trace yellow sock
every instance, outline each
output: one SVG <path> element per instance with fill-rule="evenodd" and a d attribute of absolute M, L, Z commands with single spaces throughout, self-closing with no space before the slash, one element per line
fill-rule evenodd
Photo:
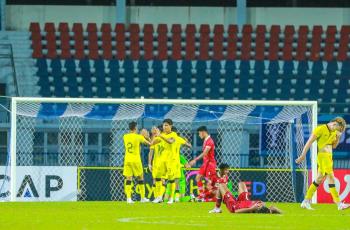
<path fill-rule="evenodd" d="M 126 181 L 125 186 L 125 193 L 127 198 L 130 199 L 131 197 L 132 192 L 132 188 L 131 181 Z"/>
<path fill-rule="evenodd" d="M 170 185 L 170 198 L 173 199 L 175 194 L 176 187 L 176 183 L 175 182 L 171 182 Z"/>
<path fill-rule="evenodd" d="M 158 194 L 156 190 L 156 187 L 155 182 L 152 187 L 153 195 L 154 193 L 154 198 L 158 197 Z"/>
<path fill-rule="evenodd" d="M 143 181 L 139 181 L 138 186 L 139 186 L 139 190 L 141 199 L 145 198 L 145 186 Z"/>
<path fill-rule="evenodd" d="M 305 199 L 306 199 L 310 200 L 317 189 L 319 185 L 315 182 L 313 182 L 308 189 L 306 194 Z"/>
<path fill-rule="evenodd" d="M 339 203 L 340 201 L 339 193 L 338 192 L 335 187 L 335 184 L 329 184 L 329 189 L 333 199 L 334 203 Z"/>
<path fill-rule="evenodd" d="M 162 183 L 162 181 L 156 181 L 155 186 L 155 197 L 159 197 L 163 195 L 162 190 L 162 186 L 163 188 Z"/>
<path fill-rule="evenodd" d="M 163 197 L 166 190 L 166 186 L 162 183 L 160 196 L 162 196 Z"/>

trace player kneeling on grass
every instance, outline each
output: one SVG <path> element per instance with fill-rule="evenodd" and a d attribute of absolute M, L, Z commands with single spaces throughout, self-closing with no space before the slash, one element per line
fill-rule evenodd
<path fill-rule="evenodd" d="M 346 123 L 344 119 L 340 117 L 337 117 L 326 124 L 318 126 L 313 132 L 303 149 L 302 153 L 298 159 L 296 159 L 296 163 L 300 164 L 305 158 L 307 153 L 313 142 L 317 140 L 318 152 L 317 158 L 318 170 L 318 174 L 316 180 L 311 184 L 301 205 L 301 207 L 307 209 L 312 210 L 311 205 L 311 200 L 314 193 L 317 189 L 320 184 L 327 178 L 329 183 L 329 189 L 333 199 L 334 203 L 337 203 L 338 210 L 342 210 L 346 209 L 350 207 L 349 205 L 341 202 L 339 195 L 335 187 L 335 183 L 333 169 L 332 150 L 338 146 L 341 135 L 345 131 Z"/>
<path fill-rule="evenodd" d="M 239 194 L 237 199 L 235 198 L 224 183 L 220 183 L 218 186 L 217 199 L 215 208 L 208 213 L 222 213 L 221 206 L 222 201 L 224 202 L 229 212 L 234 213 L 262 213 L 279 214 L 283 213 L 279 209 L 273 206 L 267 207 L 265 203 L 261 201 L 253 201 L 249 199 L 248 195 L 248 191 L 246 185 L 242 182 L 238 183 L 239 189 Z"/>
<path fill-rule="evenodd" d="M 123 170 L 123 174 L 126 178 L 125 185 L 125 192 L 127 199 L 127 203 L 134 203 L 131 198 L 132 190 L 132 180 L 134 176 L 138 178 L 137 186 L 139 187 L 141 202 L 150 202 L 145 196 L 145 189 L 143 173 L 143 168 L 141 159 L 140 154 L 140 143 L 151 145 L 151 143 L 146 139 L 149 139 L 149 135 L 146 129 L 141 130 L 141 135 L 137 133 L 137 123 L 132 121 L 129 125 L 129 132 L 123 136 L 124 141 L 125 153 L 124 166 Z"/>

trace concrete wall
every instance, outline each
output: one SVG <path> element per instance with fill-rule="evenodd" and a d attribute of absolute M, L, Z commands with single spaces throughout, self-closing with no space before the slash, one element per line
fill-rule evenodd
<path fill-rule="evenodd" d="M 31 21 L 43 23 L 48 22 L 70 22 L 68 23 L 79 22 L 86 24 L 89 22 L 96 22 L 98 25 L 104 22 L 115 23 L 115 8 L 111 6 L 45 6 L 7 5 L 6 26 L 8 30 L 27 30 Z M 236 21 L 236 8 L 212 7 L 129 7 L 127 17 L 128 22 L 141 23 L 139 24 L 150 23 L 156 24 L 163 23 L 171 24 L 175 23 L 186 24 L 190 23 L 199 24 L 207 23 L 211 25 L 218 24 L 234 24 Z M 261 24 L 271 25 L 276 24 L 284 25 L 288 24 L 301 25 L 337 25 L 338 27 L 345 24 L 350 24 L 350 9 L 346 8 L 252 8 L 248 8 L 247 17 L 247 22 L 254 25 Z"/>

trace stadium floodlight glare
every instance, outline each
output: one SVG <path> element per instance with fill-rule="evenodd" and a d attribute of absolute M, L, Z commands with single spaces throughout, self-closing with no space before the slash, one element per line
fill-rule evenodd
<path fill-rule="evenodd" d="M 165 118 L 171 118 L 179 133 L 191 141 L 196 134 L 196 128 L 202 125 L 206 125 L 212 134 L 216 135 L 217 140 L 216 153 L 218 163 L 225 162 L 231 166 L 233 180 L 239 179 L 241 175 L 241 168 L 249 168 L 247 160 L 242 158 L 244 154 L 248 155 L 247 147 L 249 138 L 249 132 L 259 133 L 259 157 L 263 160 L 260 166 L 266 171 L 267 191 L 266 198 L 270 201 L 276 201 L 295 202 L 300 194 L 296 189 L 298 180 L 302 180 L 301 192 L 305 192 L 308 184 L 308 172 L 307 161 L 298 166 L 293 162 L 301 152 L 308 136 L 317 124 L 317 101 L 275 101 L 253 100 L 198 100 L 176 99 L 143 99 L 59 98 L 45 98 L 13 97 L 11 103 L 10 178 L 11 201 L 16 201 L 18 188 L 17 175 L 19 166 L 44 166 L 47 171 L 53 166 L 77 167 L 77 200 L 86 200 L 87 183 L 93 183 L 86 178 L 89 171 L 101 169 L 110 170 L 109 177 L 111 200 L 124 200 L 123 189 L 123 180 L 120 173 L 116 173 L 122 167 L 124 150 L 122 142 L 122 135 L 128 131 L 127 124 L 131 121 L 137 121 L 140 127 L 151 128 Z M 85 152 L 86 133 L 90 130 L 103 130 L 107 130 L 110 135 L 110 142 L 107 150 L 107 156 L 103 164 L 93 165 L 88 160 L 89 155 Z M 54 129 L 57 134 L 57 159 L 51 162 L 44 157 L 40 159 L 40 163 L 36 162 L 35 134 L 47 129 Z M 311 148 L 312 181 L 315 179 L 317 167 L 316 159 L 317 155 L 317 147 L 315 142 Z M 192 152 L 184 152 L 188 157 L 192 157 Z M 313 202 L 317 201 L 314 195 Z"/>

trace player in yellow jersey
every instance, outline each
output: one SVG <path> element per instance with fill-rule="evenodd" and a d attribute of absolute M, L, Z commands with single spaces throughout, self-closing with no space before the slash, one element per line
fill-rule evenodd
<path fill-rule="evenodd" d="M 337 191 L 335 187 L 335 183 L 333 169 L 332 150 L 338 146 L 340 138 L 346 127 L 346 123 L 344 119 L 340 117 L 336 117 L 327 124 L 318 126 L 313 132 L 303 149 L 302 153 L 296 161 L 299 165 L 305 158 L 307 153 L 313 142 L 317 140 L 318 152 L 317 158 L 318 170 L 318 174 L 316 180 L 311 184 L 301 205 L 302 208 L 308 209 L 312 210 L 311 205 L 311 200 L 314 193 L 326 177 L 328 180 L 330 193 L 331 193 L 333 200 L 337 205 L 339 210 L 343 210 L 350 207 L 349 205 L 341 202 Z"/>
<path fill-rule="evenodd" d="M 172 147 L 173 147 L 172 155 L 170 158 L 170 166 L 174 172 L 174 175 L 176 187 L 175 191 L 170 191 L 169 200 L 169 201 L 174 200 L 175 193 L 179 193 L 180 186 L 179 185 L 179 179 L 181 176 L 181 171 L 180 154 L 180 150 L 182 145 L 184 145 L 189 148 L 193 147 L 192 146 L 186 139 L 178 135 L 175 138 L 175 142 L 174 142 Z M 178 134 L 177 129 L 173 126 L 171 130 L 177 134 Z M 175 197 L 175 202 L 179 202 L 179 197 Z"/>
<path fill-rule="evenodd" d="M 170 189 L 171 191 L 175 191 L 176 186 L 175 181 L 175 173 L 173 167 L 172 158 L 171 158 L 173 154 L 173 144 L 177 135 L 175 132 L 172 132 L 172 127 L 173 123 L 171 119 L 165 119 L 163 122 L 163 132 L 158 136 L 157 140 L 151 141 L 154 143 L 152 144 L 157 144 L 161 142 L 163 147 L 162 158 L 158 166 L 158 170 L 159 175 L 167 175 L 168 182 L 170 185 Z M 152 202 L 157 203 L 158 203 L 162 202 L 162 198 L 163 197 L 159 196 Z M 169 204 L 173 204 L 173 200 L 169 200 Z M 156 178 L 156 187 L 157 185 L 157 179 L 158 181 L 160 177 Z M 159 180 L 158 183 L 160 183 Z"/>
<path fill-rule="evenodd" d="M 160 197 L 162 197 L 162 182 L 163 184 L 162 177 L 163 177 L 162 173 L 166 173 L 165 172 L 161 170 L 161 165 L 164 164 L 164 158 L 162 154 L 164 148 L 162 144 L 162 141 L 160 137 L 157 137 L 160 135 L 160 131 L 158 127 L 153 127 L 151 131 L 152 135 L 152 142 L 157 142 L 157 144 L 155 144 L 151 145 L 149 154 L 148 158 L 148 162 L 149 168 L 152 174 L 153 180 L 154 190 L 154 194 L 155 200 Z M 154 202 L 157 203 L 159 202 Z"/>
<path fill-rule="evenodd" d="M 150 145 L 148 134 L 147 130 L 142 130 L 140 135 L 137 132 L 137 123 L 132 121 L 129 125 L 129 132 L 123 136 L 125 151 L 125 156 L 124 163 L 123 174 L 126 178 L 125 185 L 125 191 L 127 199 L 127 203 L 134 203 L 131 198 L 132 190 L 132 181 L 133 177 L 137 177 L 138 181 L 137 183 L 140 191 L 141 202 L 146 202 L 150 201 L 145 197 L 145 189 L 142 163 L 140 153 L 140 144 L 146 144 Z"/>

